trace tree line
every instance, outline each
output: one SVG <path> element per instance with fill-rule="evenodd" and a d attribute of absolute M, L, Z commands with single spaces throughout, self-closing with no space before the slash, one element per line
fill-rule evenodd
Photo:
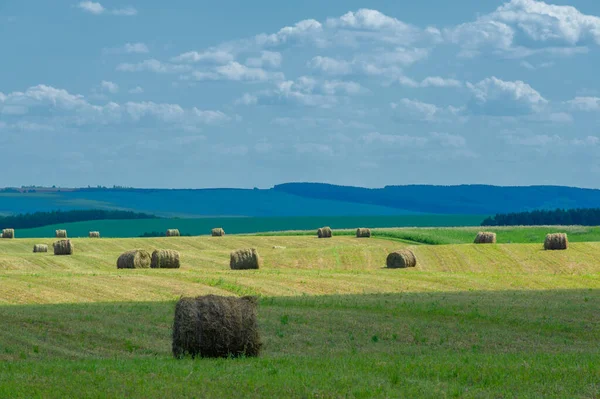
<path fill-rule="evenodd" d="M 600 208 L 588 208 L 586 209 L 580 208 L 578 209 L 566 209 L 544 210 L 538 210 L 526 212 L 499 214 L 487 218 L 482 222 L 481 226 L 506 226 L 529 225 L 533 226 L 540 225 L 574 225 L 593 226 L 600 225 Z"/>
<path fill-rule="evenodd" d="M 111 210 L 79 210 L 63 211 L 58 210 L 47 212 L 39 212 L 0 217 L 0 229 L 5 228 L 23 229 L 40 227 L 57 224 L 97 220 L 118 220 L 141 219 L 154 219 L 159 218 L 154 215 L 129 211 Z"/>

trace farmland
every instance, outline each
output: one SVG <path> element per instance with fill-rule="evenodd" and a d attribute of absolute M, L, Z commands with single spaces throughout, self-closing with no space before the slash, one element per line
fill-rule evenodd
<path fill-rule="evenodd" d="M 381 228 L 388 227 L 415 226 L 419 227 L 434 226 L 475 226 L 480 224 L 485 216 L 471 215 L 402 215 L 397 216 L 309 217 L 264 217 L 252 218 L 240 217 L 222 218 L 218 217 L 202 218 L 191 218 L 124 220 L 101 220 L 53 225 L 29 229 L 20 229 L 17 233 L 20 238 L 35 237 L 47 237 L 54 236 L 55 229 L 67 229 L 71 237 L 87 237 L 89 231 L 101 231 L 103 237 L 128 238 L 141 236 L 145 233 L 156 232 L 164 232 L 169 228 L 178 228 L 182 234 L 199 235 L 209 234 L 211 229 L 215 227 L 223 227 L 228 234 L 237 234 L 292 230 L 315 230 L 325 224 L 337 229 L 352 228 L 362 225 Z"/>
<path fill-rule="evenodd" d="M 241 392 L 245 396 L 337 397 L 410 396 L 435 397 L 594 397 L 600 393 L 600 348 L 600 322 L 596 314 L 600 304 L 600 243 L 572 243 L 568 252 L 543 252 L 540 244 L 462 245 L 411 245 L 391 239 L 359 239 L 340 235 L 328 240 L 297 236 L 245 236 L 132 239 L 73 239 L 77 251 L 70 258 L 30 253 L 34 243 L 52 244 L 54 238 L 0 240 L 0 319 L 4 321 L 0 337 L 0 397 L 95 397 L 99 391 L 108 396 L 169 397 L 182 396 L 234 397 Z M 182 295 L 260 295 L 259 320 L 265 352 L 257 359 L 175 360 L 170 356 L 170 334 L 175 300 Z M 181 270 L 116 270 L 116 256 L 130 248 L 169 248 L 182 252 Z M 233 271 L 228 268 L 230 250 L 256 246 L 265 261 L 262 269 L 252 271 Z M 388 251 L 405 247 L 413 248 L 420 262 L 415 269 L 391 270 L 383 268 Z"/>

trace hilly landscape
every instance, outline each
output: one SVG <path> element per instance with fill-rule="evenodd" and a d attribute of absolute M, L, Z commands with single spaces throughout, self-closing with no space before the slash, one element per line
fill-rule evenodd
<path fill-rule="evenodd" d="M 389 186 L 374 189 L 313 183 L 288 183 L 265 189 L 146 189 L 122 188 L 80 188 L 76 189 L 54 188 L 6 188 L 0 191 L 0 214 L 15 214 L 42 211 L 88 209 L 108 209 L 144 212 L 164 217 L 196 218 L 201 217 L 240 217 L 347 216 L 381 216 L 426 214 L 479 215 L 492 215 L 498 213 L 519 212 L 540 209 L 573 208 L 592 208 L 600 206 L 600 190 L 553 186 L 506 187 L 483 185 L 438 186 L 429 185 Z"/>

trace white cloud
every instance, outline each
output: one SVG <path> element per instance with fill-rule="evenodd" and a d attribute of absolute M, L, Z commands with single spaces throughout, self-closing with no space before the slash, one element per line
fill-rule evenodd
<path fill-rule="evenodd" d="M 166 63 L 163 63 L 155 59 L 149 59 L 138 63 L 123 63 L 118 65 L 116 69 L 119 71 L 128 72 L 134 72 L 147 71 L 157 73 L 178 73 L 190 71 L 191 67 L 187 65 L 178 65 Z"/>
<path fill-rule="evenodd" d="M 236 106 L 237 105 L 254 105 L 258 103 L 258 97 L 254 95 L 248 94 L 250 93 L 245 93 L 244 95 L 235 101 Z"/>
<path fill-rule="evenodd" d="M 352 63 L 344 60 L 332 59 L 334 58 L 320 56 L 316 56 L 310 60 L 307 64 L 308 67 L 315 69 L 327 74 L 334 75 L 346 75 L 352 73 Z"/>
<path fill-rule="evenodd" d="M 544 52 L 549 54 L 566 56 L 580 53 L 587 50 L 578 46 L 593 43 L 600 45 L 600 17 L 582 14 L 576 7 L 553 5 L 537 0 L 513 0 L 498 7 L 494 12 L 479 17 L 476 21 L 462 24 L 444 31 L 445 37 L 449 41 L 462 47 L 461 56 L 474 56 L 489 49 L 513 57 L 526 57 L 537 53 Z"/>
<path fill-rule="evenodd" d="M 144 118 L 150 117 L 165 123 L 186 126 L 191 126 L 201 124 L 216 124 L 228 121 L 230 117 L 220 111 L 206 110 L 201 110 L 195 107 L 187 109 L 177 104 L 172 104 L 148 102 L 129 102 L 122 104 L 111 102 L 101 105 L 95 105 L 87 101 L 84 96 L 71 94 L 65 90 L 43 85 L 39 85 L 30 88 L 24 92 L 14 92 L 4 96 L 0 106 L 0 113 L 7 107 L 21 106 L 25 111 L 24 115 L 38 108 L 50 108 L 54 110 L 50 115 L 42 112 L 42 118 L 47 121 L 47 125 L 54 123 L 81 125 L 88 124 L 115 124 L 129 122 L 137 123 Z M 108 82 L 103 82 L 108 84 L 103 86 L 107 88 L 114 87 Z M 19 120 L 24 123 L 30 123 L 23 117 Z"/>
<path fill-rule="evenodd" d="M 428 77 L 424 79 L 420 82 L 418 82 L 405 76 L 402 76 L 398 79 L 399 83 L 405 86 L 415 88 L 426 88 L 430 87 L 443 88 L 454 88 L 462 86 L 462 82 L 455 79 L 438 77 L 439 76 Z"/>
<path fill-rule="evenodd" d="M 343 93 L 349 95 L 353 95 L 358 94 L 367 90 L 359 84 L 355 82 L 349 81 L 340 81 L 336 80 L 334 81 L 327 81 L 323 82 L 322 87 L 323 92 L 326 94 L 334 95 L 339 93 Z"/>
<path fill-rule="evenodd" d="M 102 90 L 110 93 L 113 94 L 117 93 L 119 91 L 119 87 L 116 83 L 109 81 L 102 81 L 101 84 L 101 88 Z"/>
<path fill-rule="evenodd" d="M 124 51 L 127 53 L 146 53 L 150 52 L 146 44 L 137 42 L 139 43 L 126 43 L 124 46 Z"/>
<path fill-rule="evenodd" d="M 600 98 L 596 97 L 575 97 L 574 99 L 566 102 L 573 110 L 590 112 L 595 111 L 600 111 Z"/>
<path fill-rule="evenodd" d="M 269 46 L 275 46 L 290 42 L 291 41 L 297 39 L 301 40 L 307 38 L 317 38 L 318 36 L 323 30 L 322 24 L 314 19 L 307 19 L 309 20 L 304 20 L 297 23 L 293 26 L 288 26 L 281 29 L 276 34 L 260 34 L 255 37 L 255 42 L 260 45 Z"/>
<path fill-rule="evenodd" d="M 246 62 L 246 66 L 247 65 L 251 67 L 256 67 L 260 68 L 265 67 L 277 68 L 281 66 L 282 60 L 282 55 L 278 52 L 266 51 L 262 51 L 260 57 L 247 58 Z"/>
<path fill-rule="evenodd" d="M 98 15 L 103 13 L 105 12 L 105 8 L 99 3 L 90 1 L 82 1 L 76 6 L 78 7 L 84 11 L 90 13 Z"/>
<path fill-rule="evenodd" d="M 473 105 L 473 111 L 480 113 L 495 115 L 509 115 L 536 112 L 540 111 L 548 102 L 542 95 L 530 86 L 522 81 L 504 81 L 492 76 L 483 80 L 475 84 L 467 83 L 467 87 L 471 91 L 474 100 Z"/>
<path fill-rule="evenodd" d="M 226 64 L 234 61 L 235 58 L 233 54 L 228 51 L 216 49 L 206 50 L 208 51 L 200 52 L 192 51 L 181 54 L 178 56 L 171 59 L 172 62 L 177 63 L 198 63 L 202 62 L 218 64 Z"/>
<path fill-rule="evenodd" d="M 144 89 L 142 87 L 138 86 L 137 87 L 130 89 L 129 92 L 131 94 L 140 94 L 144 93 Z"/>
<path fill-rule="evenodd" d="M 105 8 L 102 4 L 98 2 L 88 1 L 82 1 L 76 6 L 85 12 L 90 13 L 95 15 L 99 15 L 107 13 L 119 16 L 132 16 L 137 15 L 137 10 L 130 6 L 124 8 L 118 9 L 114 9 L 110 10 Z"/>
<path fill-rule="evenodd" d="M 192 78 L 199 81 L 206 80 L 219 80 L 242 81 L 253 81 L 257 82 L 276 81 L 280 81 L 284 79 L 283 73 L 279 72 L 272 72 L 259 68 L 252 68 L 241 64 L 237 62 L 231 62 L 227 64 L 218 66 L 213 69 L 206 71 L 195 71 L 191 73 L 189 77 L 184 77 L 184 79 Z"/>

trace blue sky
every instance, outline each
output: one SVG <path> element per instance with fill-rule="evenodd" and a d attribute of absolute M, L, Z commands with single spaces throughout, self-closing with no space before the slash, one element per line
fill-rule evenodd
<path fill-rule="evenodd" d="M 220 1 L 216 3 L 192 1 L 51 1 L 0 0 L 0 138 L 1 186 L 42 185 L 78 186 L 114 184 L 141 187 L 267 187 L 287 181 L 313 181 L 373 187 L 395 184 L 450 184 L 479 183 L 505 185 L 551 184 L 600 188 L 600 80 L 596 77 L 600 64 L 600 2 L 592 0 L 542 2 L 533 0 L 449 2 L 445 0 L 425 0 L 418 2 L 367 1 Z"/>

